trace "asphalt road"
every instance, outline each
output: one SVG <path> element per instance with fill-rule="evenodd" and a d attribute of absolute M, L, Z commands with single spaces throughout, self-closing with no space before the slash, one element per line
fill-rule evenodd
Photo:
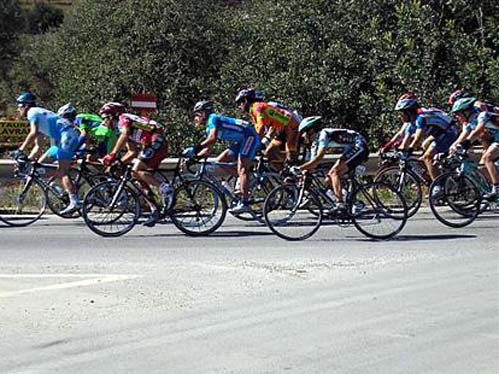
<path fill-rule="evenodd" d="M 168 224 L 153 228 L 139 227 L 120 239 L 103 239 L 90 232 L 80 220 L 66 221 L 50 217 L 27 228 L 0 228 L 0 373 L 270 373 L 418 373 L 499 373 L 499 217 L 484 217 L 465 229 L 449 229 L 428 215 L 421 213 L 416 216 L 396 239 L 388 242 L 369 241 L 353 228 L 323 227 L 316 236 L 304 242 L 289 243 L 275 237 L 264 227 L 229 220 L 218 233 L 208 238 L 188 238 Z"/>

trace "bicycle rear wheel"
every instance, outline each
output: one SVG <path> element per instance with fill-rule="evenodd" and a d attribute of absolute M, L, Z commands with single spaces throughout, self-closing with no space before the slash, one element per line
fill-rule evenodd
<path fill-rule="evenodd" d="M 408 217 L 408 209 L 402 194 L 389 184 L 378 182 L 374 182 L 360 186 L 353 194 L 349 202 L 348 208 L 355 226 L 359 231 L 370 238 L 379 239 L 388 239 L 394 236 L 400 232 L 406 224 Z"/>
<path fill-rule="evenodd" d="M 223 195 L 212 183 L 202 180 L 193 180 L 181 185 L 176 188 L 173 207 L 170 212 L 170 217 L 175 226 L 181 231 L 190 236 L 198 236 L 209 235 L 218 229 L 226 218 L 227 206 Z"/>
<path fill-rule="evenodd" d="M 470 178 L 465 175 L 454 173 L 449 173 L 441 175 L 434 180 L 429 189 L 429 202 L 431 210 L 437 219 L 446 226 L 457 228 L 464 227 L 472 223 L 480 213 L 482 200 L 480 191 Z"/>
<path fill-rule="evenodd" d="M 265 201 L 263 212 L 266 223 L 272 232 L 283 239 L 293 241 L 303 240 L 312 236 L 320 227 L 322 220 L 322 205 L 319 198 L 316 193 L 311 190 L 306 190 L 302 192 L 298 186 L 291 184 L 287 184 L 276 187 L 272 190 Z"/>
<path fill-rule="evenodd" d="M 43 214 L 46 208 L 47 202 L 46 195 L 41 185 L 35 180 L 24 177 L 10 176 L 0 178 L 0 220 L 11 226 L 21 227 L 29 225 L 37 221 Z"/>
<path fill-rule="evenodd" d="M 120 183 L 117 181 L 107 181 L 96 185 L 88 191 L 83 202 L 82 209 L 82 215 L 88 227 L 95 233 L 104 237 L 116 237 L 121 236 L 130 231 L 135 225 L 140 215 L 139 199 L 136 193 L 125 185 L 118 194 L 118 190 Z"/>

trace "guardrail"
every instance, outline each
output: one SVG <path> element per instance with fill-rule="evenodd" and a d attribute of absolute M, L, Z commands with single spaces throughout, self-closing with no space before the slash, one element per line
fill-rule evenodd
<path fill-rule="evenodd" d="M 379 160 L 379 154 L 370 154 L 368 161 L 364 164 L 366 167 L 366 174 L 374 174 L 378 168 Z M 13 168 L 15 164 L 14 160 L 0 160 L 0 177 L 8 175 L 13 172 Z M 176 165 L 178 161 L 178 158 L 168 158 L 163 161 L 161 165 L 161 169 L 173 169 Z M 332 163 L 338 159 L 341 156 L 339 155 L 326 155 L 322 163 Z"/>
<path fill-rule="evenodd" d="M 368 160 L 364 165 L 366 166 L 366 174 L 371 175 L 375 174 L 379 167 L 380 156 L 376 153 L 371 153 Z M 14 164 L 15 164 L 14 160 L 0 160 L 0 177 L 7 175 L 13 171 Z M 178 161 L 178 158 L 168 158 L 163 161 L 161 165 L 161 169 L 173 169 L 176 165 Z M 336 161 L 340 156 L 340 154 L 336 155 L 326 155 L 321 163 L 332 163 Z M 471 158 L 478 160 L 481 154 L 481 150 L 474 150 L 471 154 Z"/>

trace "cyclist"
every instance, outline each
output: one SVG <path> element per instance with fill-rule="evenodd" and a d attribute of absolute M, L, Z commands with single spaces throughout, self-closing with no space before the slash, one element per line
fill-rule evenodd
<path fill-rule="evenodd" d="M 119 134 L 118 130 L 109 120 L 106 125 L 102 121 L 102 119 L 99 115 L 90 113 L 81 113 L 76 116 L 75 123 L 79 128 L 81 133 L 80 140 L 80 147 L 84 144 L 95 149 L 95 152 L 89 155 L 89 159 L 95 160 L 95 159 L 104 157 L 107 154 L 111 152 L 114 145 L 115 144 Z"/>
<path fill-rule="evenodd" d="M 426 137 L 424 143 L 429 145 L 424 151 L 422 157 L 431 179 L 434 180 L 437 172 L 433 163 L 434 154 L 446 152 L 457 137 L 458 129 L 454 122 L 445 112 L 435 108 L 422 107 L 415 95 L 411 93 L 405 93 L 398 100 L 395 109 L 399 114 L 401 119 L 404 123 L 409 122 L 412 124 L 412 129 L 406 133 L 399 149 L 405 151 L 406 155 L 409 156 L 422 139 Z M 438 185 L 435 192 L 438 192 Z"/>
<path fill-rule="evenodd" d="M 133 162 L 133 167 L 132 172 L 134 177 L 143 182 L 149 186 L 154 186 L 160 189 L 160 183 L 153 175 L 154 171 L 159 167 L 161 162 L 167 155 L 168 151 L 166 139 L 163 130 L 162 126 L 155 121 L 143 118 L 133 114 L 124 113 L 124 106 L 116 102 L 108 102 L 102 106 L 99 112 L 103 121 L 104 125 L 110 128 L 119 128 L 120 135 L 110 152 L 101 159 L 105 165 L 110 165 L 117 159 L 117 155 L 126 144 L 127 152 L 120 157 L 120 162 L 124 163 Z M 144 225 L 149 226 L 154 226 L 158 221 L 161 215 L 153 204 L 149 203 L 151 210 L 151 215 Z M 144 190 L 148 191 L 147 187 L 143 186 Z M 167 191 L 161 191 L 163 194 Z"/>
<path fill-rule="evenodd" d="M 345 204 L 343 198 L 341 182 L 341 177 L 368 159 L 369 153 L 366 139 L 359 133 L 353 130 L 337 128 L 325 128 L 320 130 L 322 116 L 315 116 L 303 119 L 300 124 L 299 129 L 300 134 L 304 139 L 306 143 L 313 144 L 312 149 L 312 158 L 301 166 L 292 168 L 292 172 L 311 170 L 315 168 L 325 156 L 327 150 L 333 148 L 342 148 L 342 153 L 340 157 L 328 172 L 326 181 L 328 186 L 333 190 L 336 201 L 336 210 L 345 210 Z"/>
<path fill-rule="evenodd" d="M 471 97 L 469 98 L 463 98 L 456 101 L 453 106 L 452 113 L 456 115 L 462 122 L 466 122 L 468 130 L 465 139 L 459 143 L 463 148 L 467 149 L 472 145 L 474 141 L 480 138 L 487 139 L 489 144 L 481 159 L 480 163 L 484 164 L 490 176 L 493 186 L 491 192 L 484 195 L 485 199 L 495 199 L 499 194 L 499 172 L 494 163 L 499 156 L 499 113 L 484 111 L 479 111 L 475 105 L 476 98 Z"/>
<path fill-rule="evenodd" d="M 299 133 L 298 129 L 301 117 L 297 112 L 277 102 L 265 102 L 263 91 L 252 89 L 242 89 L 237 95 L 235 101 L 244 112 L 249 113 L 255 126 L 255 128 L 261 139 L 262 146 L 266 147 L 264 154 L 270 158 L 275 160 L 280 147 L 284 144 L 286 153 L 286 160 L 289 164 L 295 162 L 298 154 L 298 149 Z"/>
<path fill-rule="evenodd" d="M 241 199 L 236 206 L 230 210 L 231 213 L 237 214 L 250 211 L 248 200 L 249 194 L 248 183 L 249 185 L 249 170 L 253 161 L 257 151 L 260 147 L 260 142 L 258 134 L 252 124 L 243 120 L 224 116 L 216 113 L 214 107 L 214 103 L 208 100 L 204 100 L 196 103 L 193 109 L 194 123 L 198 126 L 206 126 L 206 138 L 186 152 L 186 156 L 203 156 L 208 155 L 211 149 L 217 140 L 223 140 L 231 142 L 230 147 L 218 156 L 217 160 L 223 162 L 229 162 L 237 160 L 238 166 L 238 171 Z"/>
<path fill-rule="evenodd" d="M 30 131 L 21 145 L 15 153 L 16 160 L 33 160 L 39 158 L 40 162 L 48 158 L 58 161 L 57 175 L 61 180 L 63 186 L 69 197 L 70 201 L 68 206 L 59 213 L 64 214 L 68 214 L 73 212 L 81 207 L 81 203 L 76 192 L 76 189 L 69 175 L 69 171 L 73 155 L 78 145 L 79 132 L 74 126 L 71 119 L 74 119 L 75 108 L 70 104 L 67 104 L 59 109 L 60 116 L 53 112 L 43 108 L 36 106 L 36 96 L 30 92 L 23 92 L 18 96 L 16 100 L 19 116 L 24 119 L 27 119 L 30 125 Z M 40 158 L 41 150 L 42 135 L 49 137 L 51 141 L 51 147 Z M 25 152 L 31 145 L 34 145 L 28 157 Z"/>

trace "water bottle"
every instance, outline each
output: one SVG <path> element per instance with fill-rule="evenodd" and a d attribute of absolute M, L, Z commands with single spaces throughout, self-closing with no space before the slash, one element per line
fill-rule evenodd
<path fill-rule="evenodd" d="M 60 186 L 54 181 L 53 181 L 49 183 L 49 185 L 59 196 L 63 194 L 64 193 L 64 189 Z"/>
<path fill-rule="evenodd" d="M 163 203 L 166 208 L 170 207 L 173 201 L 173 196 L 174 192 L 173 188 L 171 184 L 166 182 L 162 182 L 159 188 L 161 195 L 163 199 Z"/>
<path fill-rule="evenodd" d="M 221 182 L 221 184 L 224 189 L 227 193 L 232 194 L 233 190 L 228 182 L 224 180 L 224 181 Z"/>

